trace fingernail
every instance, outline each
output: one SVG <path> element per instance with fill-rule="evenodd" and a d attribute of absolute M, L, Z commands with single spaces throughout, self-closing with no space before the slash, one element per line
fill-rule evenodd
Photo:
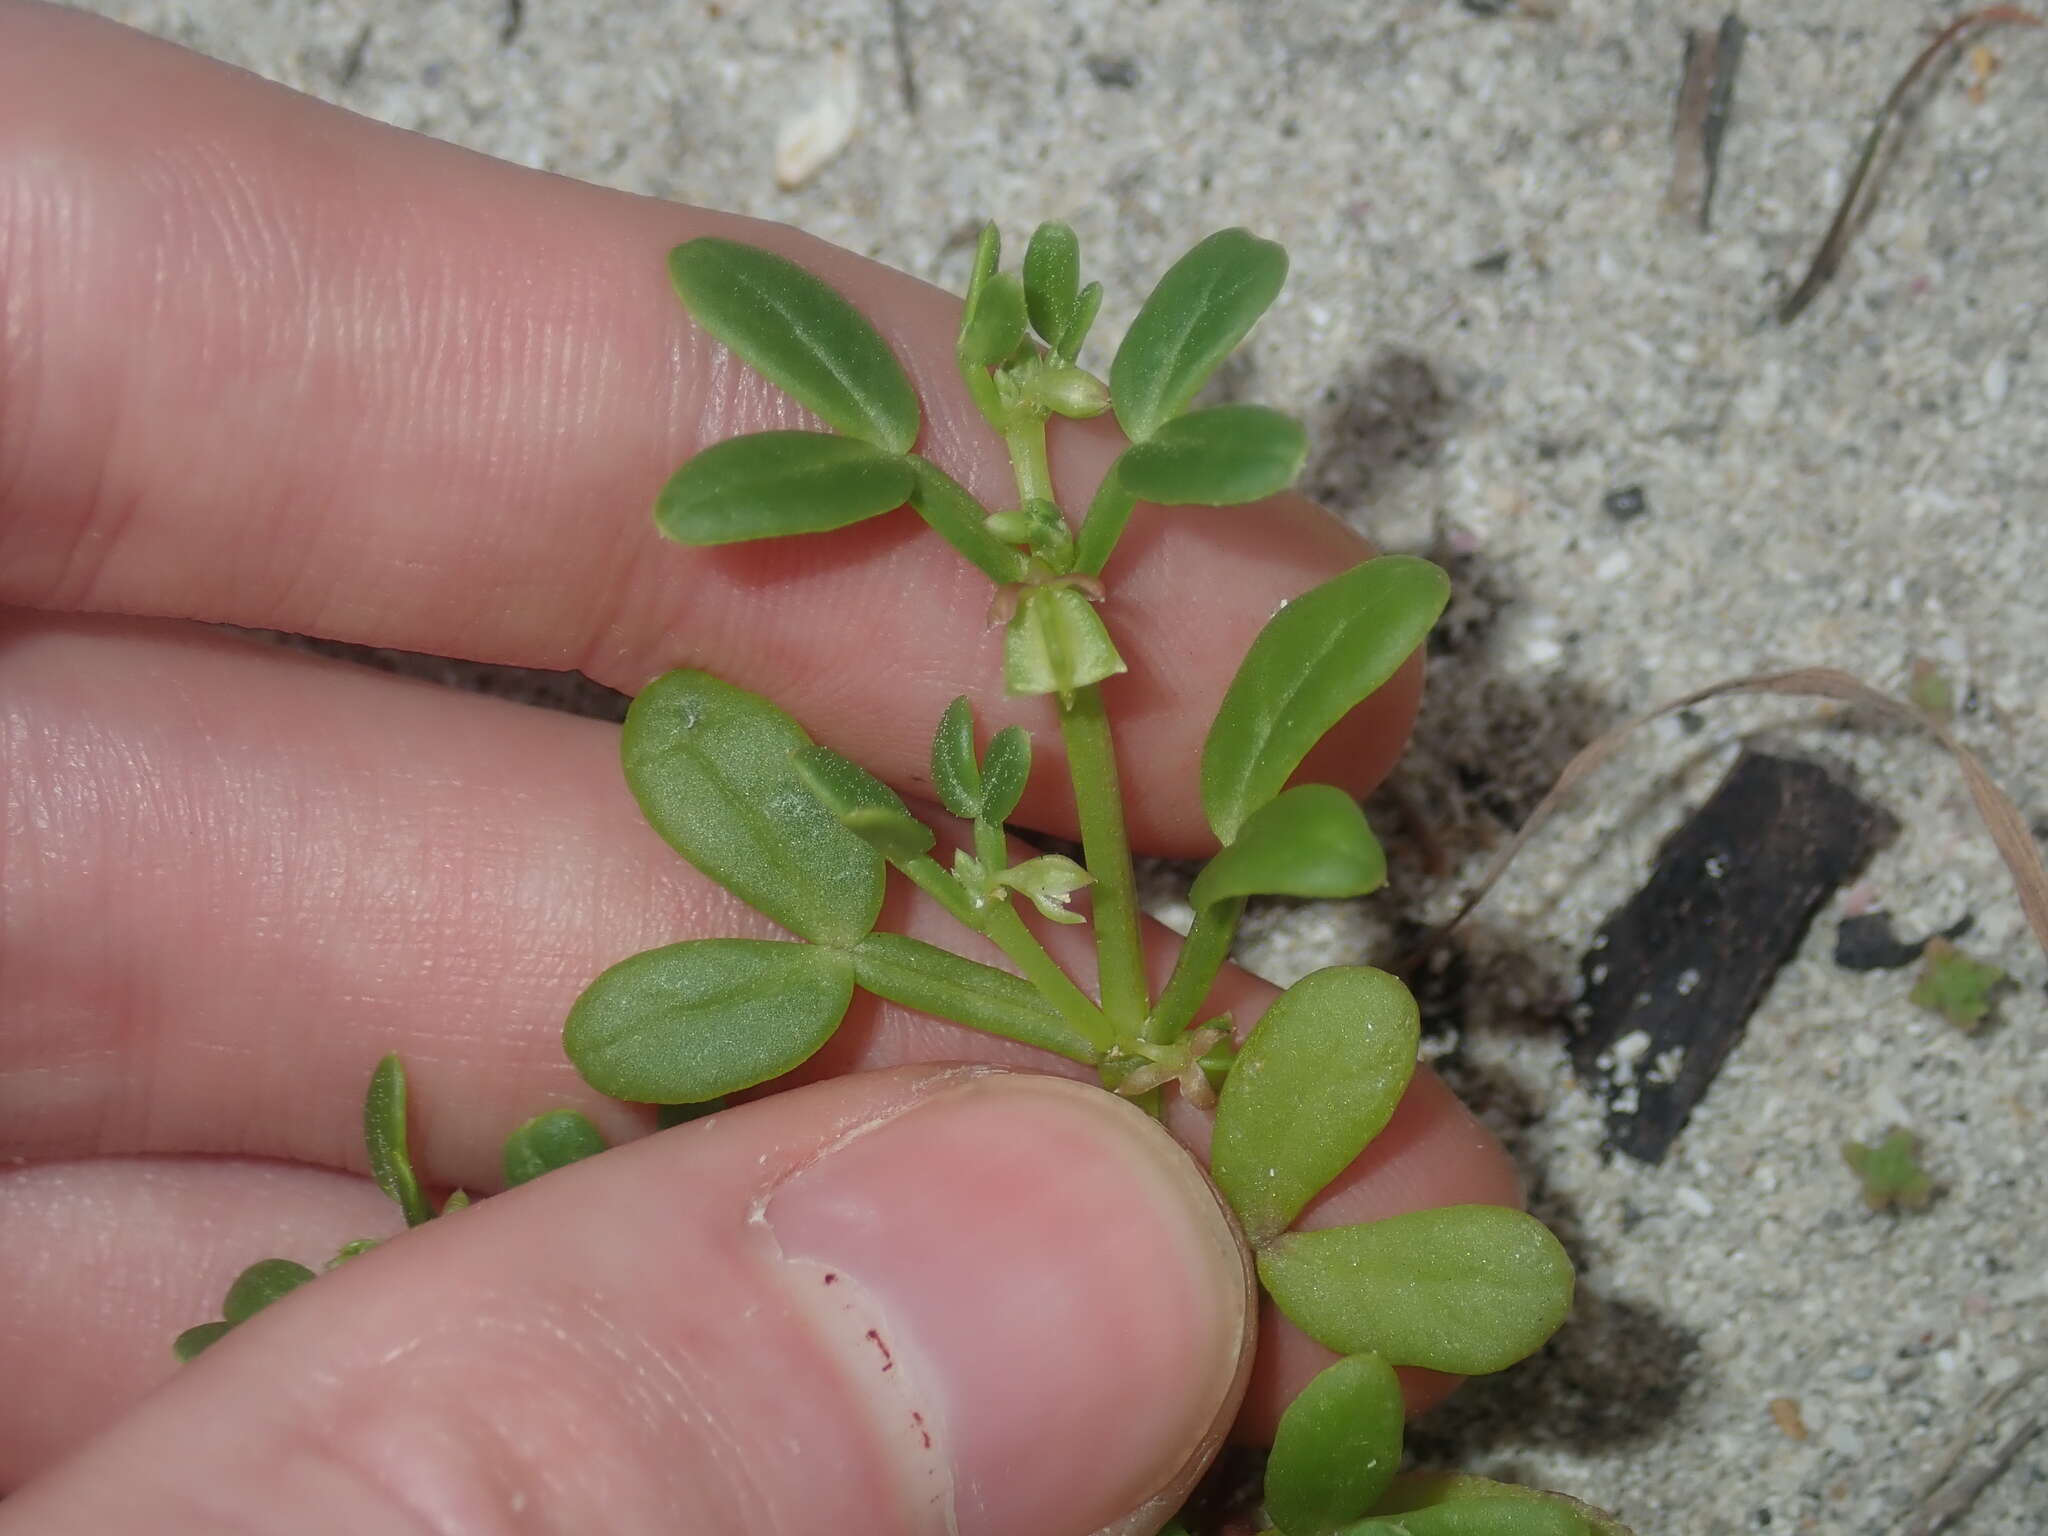
<path fill-rule="evenodd" d="M 1022 1075 L 981 1074 L 841 1143 L 777 1188 L 762 1210 L 796 1293 L 874 1420 L 909 1510 L 928 1510 L 961 1536 L 1031 1536 L 1110 1529 L 1141 1508 L 1179 1495 L 1208 1458 L 1241 1397 L 1252 1312 L 1249 1265 L 1227 1214 L 1191 1159 L 1157 1124 L 1126 1103 L 1080 1083 Z"/>

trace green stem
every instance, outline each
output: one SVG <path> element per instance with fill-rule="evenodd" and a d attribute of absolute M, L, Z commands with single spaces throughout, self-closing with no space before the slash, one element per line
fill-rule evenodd
<path fill-rule="evenodd" d="M 1102 1011 L 1074 984 L 1010 907 L 1007 891 L 995 891 L 987 904 L 978 907 L 957 878 L 928 854 L 891 861 L 900 872 L 937 901 L 963 925 L 990 938 L 1074 1029 L 1098 1049 L 1107 1049 L 1117 1036 Z M 983 834 L 983 823 L 976 822 L 977 854 L 988 868 L 999 869 L 1006 854 L 999 829 L 993 829 L 993 848 Z"/>
<path fill-rule="evenodd" d="M 1138 1038 L 1150 1002 L 1139 935 L 1136 883 L 1125 823 L 1113 742 L 1099 687 L 1090 684 L 1059 703 L 1059 716 L 1082 837 L 1086 867 L 1094 881 L 1091 891 L 1102 1010 L 1125 1038 Z"/>
<path fill-rule="evenodd" d="M 1100 1049 L 1107 1050 L 1114 1042 L 1118 1033 L 1104 1013 L 1069 978 L 1011 906 L 1007 892 L 998 892 L 978 914 L 981 930 L 1061 1014 L 1069 1025 Z"/>
<path fill-rule="evenodd" d="M 958 921 L 977 932 L 981 930 L 981 915 L 975 907 L 973 901 L 958 879 L 927 853 L 915 857 L 889 860 L 899 871 L 934 899 Z"/>
<path fill-rule="evenodd" d="M 1183 945 L 1168 983 L 1146 1025 L 1145 1038 L 1154 1043 L 1168 1043 L 1189 1028 L 1227 957 L 1246 904 L 1243 897 L 1221 900 L 1199 910 Z"/>
<path fill-rule="evenodd" d="M 1004 430 L 1004 437 L 1011 459 L 1014 477 L 1022 499 L 1055 500 L 1049 470 L 1044 417 L 1020 413 L 1021 417 Z"/>

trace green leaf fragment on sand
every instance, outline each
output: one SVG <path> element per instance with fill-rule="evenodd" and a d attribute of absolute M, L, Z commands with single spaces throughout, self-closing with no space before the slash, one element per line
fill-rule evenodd
<path fill-rule="evenodd" d="M 1909 997 L 1913 1003 L 1936 1013 L 1967 1034 L 1975 1031 L 1990 1013 L 1997 992 L 2009 984 L 2011 977 L 1996 965 L 1974 960 L 1945 938 L 1931 938 L 1924 949 L 1922 971 Z"/>
<path fill-rule="evenodd" d="M 1864 1200 L 1871 1210 L 1902 1209 L 1919 1211 L 1928 1205 L 1933 1195 L 1933 1181 L 1920 1162 L 1920 1139 L 1906 1129 L 1894 1129 L 1878 1142 L 1867 1145 L 1851 1141 L 1840 1148 L 1845 1161 L 1861 1180 Z"/>

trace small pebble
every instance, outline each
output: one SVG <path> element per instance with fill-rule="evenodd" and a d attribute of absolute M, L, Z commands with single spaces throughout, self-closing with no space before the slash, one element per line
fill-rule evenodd
<path fill-rule="evenodd" d="M 1609 491 L 1602 499 L 1602 510 L 1615 521 L 1625 523 L 1645 516 L 1650 509 L 1642 485 L 1631 485 Z"/>

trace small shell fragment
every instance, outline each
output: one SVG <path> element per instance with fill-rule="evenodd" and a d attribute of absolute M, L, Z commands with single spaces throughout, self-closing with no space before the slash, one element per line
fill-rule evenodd
<path fill-rule="evenodd" d="M 778 131 L 775 155 L 775 179 L 779 188 L 790 191 L 804 184 L 845 148 L 856 130 L 859 107 L 859 77 L 850 49 L 840 45 L 834 47 L 810 103 L 795 115 L 785 120 Z"/>

